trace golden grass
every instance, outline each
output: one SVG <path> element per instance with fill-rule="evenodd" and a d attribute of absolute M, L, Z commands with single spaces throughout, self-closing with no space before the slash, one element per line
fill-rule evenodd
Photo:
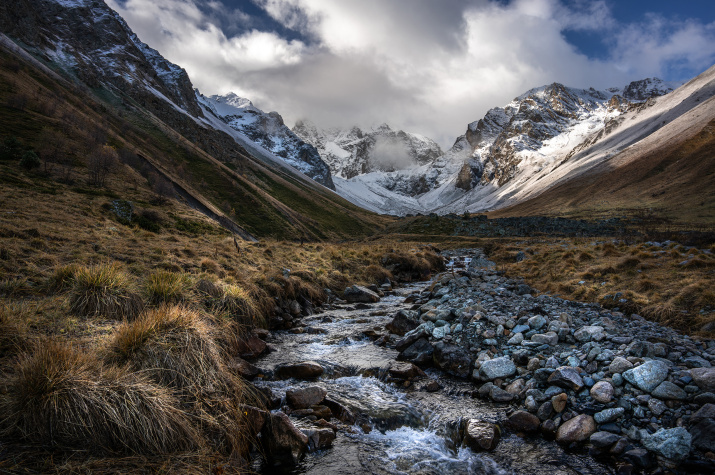
<path fill-rule="evenodd" d="M 535 239 L 484 240 L 479 244 L 488 248 L 490 256 L 507 275 L 522 278 L 530 285 L 542 292 L 551 292 L 566 298 L 600 303 L 611 308 L 616 307 L 626 313 L 635 313 L 694 335 L 713 336 L 707 324 L 715 321 L 715 278 L 711 270 L 715 265 L 715 256 L 678 245 L 663 247 L 598 241 L 598 238 Z M 526 248 L 531 250 L 529 259 L 516 263 L 515 253 Z M 627 302 L 618 302 L 625 297 Z M 612 298 L 621 293 L 618 299 Z"/>
<path fill-rule="evenodd" d="M 27 317 L 25 305 L 16 303 L 0 304 L 0 358 L 16 353 L 24 348 L 27 343 L 27 326 L 26 321 Z"/>
<path fill-rule="evenodd" d="M 134 286 L 130 277 L 122 271 L 116 263 L 77 267 L 74 273 L 73 286 L 70 301 L 70 310 L 74 313 L 81 316 L 102 316 L 115 319 L 134 318 L 141 310 L 143 306 L 143 301 L 133 290 Z"/>
<path fill-rule="evenodd" d="M 92 355 L 69 346 L 50 341 L 43 343 L 19 360 L 0 401 L 1 410 L 0 429 L 3 438 L 18 438 L 27 442 L 46 446 L 90 451 L 107 454 L 116 453 L 135 453 L 162 454 L 195 449 L 201 442 L 187 415 L 178 408 L 178 401 L 165 389 L 155 385 L 143 378 L 120 369 L 99 366 Z"/>
<path fill-rule="evenodd" d="M 191 288 L 191 280 L 186 274 L 177 272 L 167 271 L 156 271 L 147 277 L 144 285 L 144 289 L 148 302 L 154 305 L 170 303 L 177 303 L 184 302 L 189 296 L 189 292 Z"/>

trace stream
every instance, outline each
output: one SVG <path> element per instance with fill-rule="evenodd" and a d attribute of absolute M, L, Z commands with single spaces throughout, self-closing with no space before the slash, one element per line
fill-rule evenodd
<path fill-rule="evenodd" d="M 302 319 L 301 333 L 291 330 L 273 332 L 268 341 L 273 350 L 254 363 L 269 371 L 280 364 L 316 360 L 326 371 L 317 381 L 284 380 L 280 381 L 256 381 L 257 386 L 269 386 L 276 395 L 283 395 L 287 389 L 314 386 L 322 386 L 331 398 L 349 408 L 359 418 L 355 425 L 339 430 L 332 447 L 307 454 L 297 466 L 278 469 L 272 466 L 256 467 L 260 473 L 311 474 L 534 474 L 598 474 L 613 473 L 613 468 L 600 463 L 584 452 L 569 452 L 556 443 L 537 436 L 522 437 L 505 431 L 495 451 L 476 453 L 460 444 L 459 429 L 461 419 L 477 418 L 495 423 L 505 419 L 509 404 L 496 404 L 472 397 L 476 387 L 472 382 L 454 378 L 436 369 L 426 369 L 428 378 L 420 378 L 412 384 L 390 381 L 387 368 L 397 357 L 397 350 L 375 344 L 373 340 L 386 332 L 384 327 L 400 309 L 411 309 L 413 304 L 405 302 L 406 297 L 416 295 L 429 287 L 428 281 L 397 288 L 378 303 L 367 305 L 342 304 L 330 306 L 319 313 Z M 429 379 L 437 381 L 442 388 L 435 392 L 427 392 L 424 387 Z"/>

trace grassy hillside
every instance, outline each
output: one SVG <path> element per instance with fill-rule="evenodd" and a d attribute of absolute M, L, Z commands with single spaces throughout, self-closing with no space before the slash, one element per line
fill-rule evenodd
<path fill-rule="evenodd" d="M 190 205 L 213 216 L 231 220 L 255 237 L 270 237 L 282 239 L 335 239 L 369 235 L 386 223 L 388 219 L 360 209 L 319 185 L 283 170 L 271 170 L 250 155 L 224 133 L 201 128 L 188 117 L 178 117 L 173 121 L 185 129 L 187 121 L 193 124 L 194 143 L 127 97 L 120 97 L 104 89 L 92 91 L 47 72 L 7 51 L 0 53 L 0 140 L 15 139 L 19 141 L 18 154 L 34 149 L 42 163 L 34 179 L 48 188 L 56 188 L 62 183 L 73 186 L 63 188 L 63 193 L 72 193 L 75 187 L 86 187 L 89 182 L 88 161 L 94 151 L 104 145 L 114 148 L 122 162 L 111 171 L 117 177 L 101 188 L 127 200 L 137 189 L 147 189 L 182 198 Z M 215 150 L 215 157 L 205 150 Z"/>
<path fill-rule="evenodd" d="M 663 224 L 712 227 L 715 220 L 715 166 L 715 120 L 712 120 L 692 138 L 672 144 L 642 156 L 618 168 L 609 167 L 609 162 L 597 167 L 589 173 L 548 190 L 537 197 L 516 205 L 489 213 L 490 217 L 553 215 L 592 219 L 615 216 L 640 216 L 647 214 L 654 218 L 659 218 Z"/>

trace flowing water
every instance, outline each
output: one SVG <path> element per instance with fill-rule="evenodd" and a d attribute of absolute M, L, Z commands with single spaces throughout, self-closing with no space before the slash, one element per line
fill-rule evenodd
<path fill-rule="evenodd" d="M 310 474 L 511 474 L 597 474 L 612 473 L 611 469 L 583 453 L 577 454 L 566 452 L 554 442 L 544 440 L 537 436 L 524 438 L 505 434 L 495 451 L 487 453 L 477 453 L 460 446 L 458 430 L 461 419 L 478 418 L 494 422 L 505 419 L 507 406 L 494 404 L 471 397 L 476 388 L 471 382 L 454 379 L 437 370 L 427 370 L 428 375 L 442 385 L 441 391 L 432 393 L 421 390 L 419 383 L 408 388 L 385 380 L 388 365 L 398 356 L 395 350 L 376 345 L 369 337 L 384 333 L 384 327 L 399 309 L 411 308 L 404 302 L 406 295 L 421 292 L 428 284 L 422 283 L 401 288 L 368 308 L 359 310 L 347 305 L 304 318 L 305 332 L 298 334 L 287 331 L 274 332 L 270 344 L 274 350 L 257 361 L 258 366 L 269 370 L 282 363 L 294 363 L 310 360 L 318 362 L 327 370 L 319 380 L 310 382 L 292 380 L 257 382 L 273 389 L 276 394 L 283 394 L 286 389 L 318 385 L 326 389 L 329 396 L 351 409 L 359 417 L 356 425 L 340 432 L 331 448 L 308 454 L 298 466 L 280 471 L 273 467 L 263 467 L 263 473 Z"/>

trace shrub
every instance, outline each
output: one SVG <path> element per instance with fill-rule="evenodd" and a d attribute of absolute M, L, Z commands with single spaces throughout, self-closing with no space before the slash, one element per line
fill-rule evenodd
<path fill-rule="evenodd" d="M 188 292 L 190 288 L 190 281 L 187 275 L 182 273 L 167 271 L 157 271 L 148 277 L 145 284 L 145 289 L 149 302 L 153 304 L 170 303 L 178 303 L 186 300 Z"/>
<path fill-rule="evenodd" d="M 41 162 L 37 154 L 33 151 L 26 151 L 22 156 L 20 162 L 20 166 L 26 170 L 30 170 L 38 168 L 41 166 Z"/>
<path fill-rule="evenodd" d="M 70 300 L 70 308 L 73 313 L 83 316 L 104 316 L 110 318 L 120 319 L 124 318 L 132 319 L 142 310 L 143 304 L 141 297 L 133 292 L 133 286 L 129 278 L 115 263 L 87 267 L 83 266 L 77 268 L 74 274 L 74 283 Z"/>
<path fill-rule="evenodd" d="M 19 140 L 14 136 L 8 136 L 3 142 L 0 146 L 0 160 L 14 160 L 20 158 L 22 146 Z"/>
<path fill-rule="evenodd" d="M 161 231 L 161 227 L 162 219 L 159 213 L 153 210 L 142 210 L 134 219 L 135 223 L 141 228 L 151 232 L 157 233 Z"/>
<path fill-rule="evenodd" d="M 162 454 L 193 449 L 201 445 L 201 441 L 184 412 L 179 409 L 177 402 L 165 389 L 156 386 L 142 377 L 117 368 L 104 368 L 98 365 L 92 355 L 54 342 L 45 342 L 19 360 L 0 403 L 0 412 L 6 416 L 0 419 L 0 433 L 6 438 L 17 438 L 36 444 L 104 453 L 110 452 L 156 454 Z"/>
<path fill-rule="evenodd" d="M 115 149 L 107 145 L 97 146 L 89 155 L 88 160 L 89 185 L 99 187 L 104 187 L 107 178 L 114 169 L 118 161 L 118 155 Z"/>

